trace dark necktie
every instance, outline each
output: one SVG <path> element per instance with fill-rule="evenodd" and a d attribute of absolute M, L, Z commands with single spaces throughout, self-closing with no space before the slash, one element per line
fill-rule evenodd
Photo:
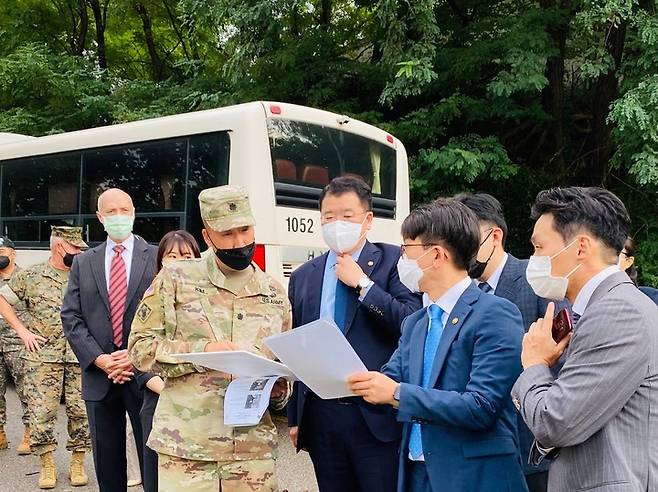
<path fill-rule="evenodd" d="M 345 332 L 345 327 L 347 303 L 349 294 L 349 288 L 344 283 L 337 279 L 336 286 L 334 314 L 334 320 L 336 324 L 342 332 Z"/>
<path fill-rule="evenodd" d="M 487 282 L 482 282 L 478 284 L 478 287 L 485 293 L 492 293 L 493 289 Z"/>
<path fill-rule="evenodd" d="M 575 327 L 582 315 L 572 311 L 571 315 L 572 321 L 572 326 Z"/>

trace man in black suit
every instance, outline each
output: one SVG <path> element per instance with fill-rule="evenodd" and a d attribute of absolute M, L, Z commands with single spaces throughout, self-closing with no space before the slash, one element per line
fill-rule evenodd
<path fill-rule="evenodd" d="M 379 370 L 388 360 L 399 343 L 401 320 L 421 307 L 420 297 L 410 292 L 400 281 L 397 270 L 400 248 L 392 245 L 367 241 L 366 236 L 373 220 L 371 191 L 367 184 L 357 178 L 342 177 L 333 179 L 325 188 L 320 197 L 322 234 L 331 251 L 304 264 L 291 275 L 289 286 L 289 296 L 293 310 L 293 328 L 321 318 L 334 320 L 369 370 Z M 287 409 L 291 439 L 298 449 L 308 449 L 313 463 L 321 492 L 379 491 L 396 491 L 399 441 L 401 430 L 392 407 L 371 405 L 359 397 L 322 400 L 301 383 L 296 383 Z"/>
<path fill-rule="evenodd" d="M 501 203 L 493 196 L 483 193 L 471 194 L 463 193 L 454 198 L 463 203 L 475 213 L 479 220 L 481 243 L 475 262 L 468 273 L 475 280 L 481 290 L 509 300 L 519 308 L 522 316 L 525 330 L 545 313 L 548 301 L 537 296 L 527 282 L 525 273 L 528 260 L 520 260 L 505 251 L 505 246 L 508 230 Z M 528 464 L 528 457 L 534 438 L 521 416 L 517 414 L 520 449 L 527 484 L 530 492 L 546 492 L 550 460 L 545 460 L 538 465 Z"/>
<path fill-rule="evenodd" d="M 85 401 L 92 439 L 92 447 L 97 478 L 101 492 L 127 491 L 126 453 L 126 411 L 131 420 L 141 466 L 143 441 L 139 416 L 142 399 L 135 377 L 139 376 L 128 358 L 126 347 L 131 324 L 139 301 L 155 275 L 157 249 L 131 233 L 135 212 L 131 197 L 123 191 L 115 188 L 107 190 L 99 197 L 97 216 L 108 235 L 107 240 L 100 245 L 75 257 L 70 275 L 68 287 L 63 303 L 61 314 L 65 334 L 80 363 L 82 371 L 82 396 Z"/>

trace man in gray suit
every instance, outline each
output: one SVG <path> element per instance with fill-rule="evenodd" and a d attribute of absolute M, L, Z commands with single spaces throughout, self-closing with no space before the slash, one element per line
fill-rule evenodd
<path fill-rule="evenodd" d="M 143 440 L 139 415 L 142 397 L 135 379 L 141 375 L 134 368 L 127 355 L 127 341 L 135 311 L 144 292 L 152 282 L 155 273 L 157 248 L 149 245 L 142 239 L 132 234 L 135 210 L 130 195 L 118 189 L 109 189 L 99 196 L 97 216 L 108 235 L 107 240 L 98 246 L 76 256 L 71 269 L 68 286 L 61 312 L 64 332 L 80 363 L 82 371 L 82 396 L 85 401 L 91 434 L 96 475 L 101 492 L 124 492 L 127 486 L 126 465 L 126 411 L 131 420 L 141 466 Z"/>
<path fill-rule="evenodd" d="M 500 202 L 494 197 L 485 193 L 463 193 L 454 197 L 475 213 L 479 222 L 481 243 L 475 262 L 469 270 L 469 276 L 475 280 L 479 288 L 485 292 L 507 299 L 516 305 L 521 313 L 525 331 L 540 317 L 544 315 L 548 304 L 546 300 L 537 296 L 529 285 L 525 274 L 528 261 L 519 259 L 505 251 L 505 246 L 508 233 L 508 228 Z M 520 451 L 527 485 L 530 492 L 546 492 L 550 460 L 546 459 L 539 463 L 529 463 L 528 458 L 534 438 L 520 414 L 516 413 Z"/>
<path fill-rule="evenodd" d="M 567 297 L 573 304 L 574 332 L 557 344 L 550 333 L 554 310 L 551 303 L 545 316 L 532 325 L 523 342 L 522 362 L 524 370 L 512 390 L 513 401 L 536 438 L 535 453 L 540 457 L 547 454 L 556 456 L 550 468 L 548 488 L 552 492 L 593 491 L 607 492 L 658 491 L 658 337 L 658 307 L 635 287 L 627 275 L 619 271 L 616 263 L 628 234 L 630 220 L 624 205 L 614 194 L 599 188 L 558 188 L 539 193 L 532 212 L 536 222 L 532 239 L 536 254 L 530 260 L 526 274 L 530 284 L 538 295 L 555 300 Z M 565 362 L 556 378 L 549 369 L 558 359 L 567 346 Z"/>

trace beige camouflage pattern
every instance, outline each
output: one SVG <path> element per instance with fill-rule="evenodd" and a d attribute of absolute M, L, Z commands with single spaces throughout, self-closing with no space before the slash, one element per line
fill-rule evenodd
<path fill-rule="evenodd" d="M 158 468 L 159 492 L 214 492 L 218 491 L 227 492 L 268 492 L 277 491 L 278 487 L 275 474 L 275 463 L 274 459 L 221 462 L 187 460 L 183 458 L 164 455 L 159 455 Z"/>
<path fill-rule="evenodd" d="M 255 225 L 255 221 L 250 207 L 247 190 L 243 186 L 228 185 L 202 190 L 199 195 L 200 213 L 203 220 L 207 226 L 216 231 L 226 231 L 235 228 Z"/>
<path fill-rule="evenodd" d="M 21 270 L 12 276 L 11 280 L 0 288 L 0 293 L 12 306 L 16 306 L 21 301 L 25 303 L 27 321 L 26 325 L 30 331 L 40 335 L 47 339 L 38 353 L 23 351 L 24 357 L 29 360 L 48 362 L 78 362 L 64 335 L 60 315 L 62 301 L 67 287 L 69 271 L 54 268 L 49 261 Z"/>
<path fill-rule="evenodd" d="M 82 227 L 66 226 L 51 226 L 51 237 L 58 237 L 70 244 L 82 248 L 88 248 L 88 245 L 83 241 L 82 236 Z"/>
<path fill-rule="evenodd" d="M 6 402 L 5 395 L 8 382 L 13 379 L 21 404 L 23 412 L 22 419 L 24 425 L 28 425 L 29 421 L 29 417 L 27 409 L 27 399 L 24 389 L 24 362 L 21 358 L 24 346 L 22 341 L 15 331 L 10 328 L 6 322 L 0 318 L 0 425 L 5 425 L 7 421 L 6 410 Z M 27 324 L 26 320 L 25 303 L 19 302 L 14 307 L 15 312 L 24 324 Z M 0 286 L 10 282 L 11 276 L 6 277 L 0 277 Z M 12 273 L 13 277 L 20 269 L 16 266 Z"/>
<path fill-rule="evenodd" d="M 86 411 L 81 394 L 81 370 L 78 363 L 58 363 L 31 361 L 25 361 L 27 370 L 26 375 L 26 387 L 30 417 L 31 436 L 30 442 L 35 454 L 39 455 L 56 449 L 55 427 L 62 389 L 64 389 L 65 406 L 68 423 L 67 427 L 69 437 L 66 448 L 71 451 L 89 451 L 91 443 Z"/>
<path fill-rule="evenodd" d="M 268 411 L 257 426 L 232 428 L 223 425 L 223 400 L 228 381 L 225 374 L 180 362 L 169 354 L 188 352 L 202 352 L 208 342 L 229 340 L 248 350 L 273 358 L 273 354 L 263 346 L 263 338 L 291 329 L 291 308 L 284 289 L 253 263 L 254 273 L 242 290 L 236 294 L 223 287 L 226 278 L 218 267 L 213 251 L 206 251 L 200 259 L 175 262 L 165 265 L 145 294 L 133 321 L 129 342 L 129 352 L 135 366 L 140 370 L 162 376 L 166 381 L 155 414 L 148 445 L 159 453 L 194 460 L 223 462 L 272 458 L 277 444 L 277 432 Z M 284 398 L 276 402 L 280 408 L 286 403 Z"/>

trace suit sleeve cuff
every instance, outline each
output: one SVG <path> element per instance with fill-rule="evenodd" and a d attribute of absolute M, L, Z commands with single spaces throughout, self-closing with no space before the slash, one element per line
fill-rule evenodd
<path fill-rule="evenodd" d="M 363 294 L 358 297 L 359 302 L 364 302 L 374 284 L 374 283 L 371 279 L 368 285 L 363 293 Z"/>
<path fill-rule="evenodd" d="M 523 371 L 513 386 L 511 393 L 514 404 L 521 413 L 525 415 L 524 408 L 524 403 L 526 396 L 535 386 L 542 384 L 547 384 L 554 380 L 554 377 L 551 372 L 549 367 L 543 364 L 537 364 Z"/>
<path fill-rule="evenodd" d="M 411 394 L 414 390 L 415 386 L 408 383 L 400 383 L 399 402 L 397 417 L 398 422 L 411 422 L 415 420 L 414 416 L 410 408 L 410 398 Z"/>

